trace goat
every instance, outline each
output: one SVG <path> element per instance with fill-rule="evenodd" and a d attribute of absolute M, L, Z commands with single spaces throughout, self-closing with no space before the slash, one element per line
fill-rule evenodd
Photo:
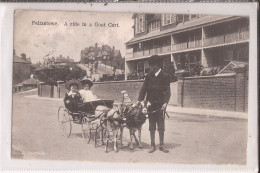
<path fill-rule="evenodd" d="M 143 101 L 141 102 L 140 102 L 135 106 L 130 107 L 125 105 L 126 106 L 122 106 L 122 112 L 124 119 L 125 117 L 125 122 L 126 126 L 129 130 L 130 136 L 130 142 L 129 147 L 132 151 L 134 149 L 132 139 L 133 141 L 133 136 L 135 140 L 139 147 L 139 148 L 143 148 L 143 146 L 141 142 L 141 133 L 142 125 L 145 123 L 147 114 L 148 114 L 148 110 L 151 104 L 147 101 Z M 135 134 L 136 131 L 138 131 L 138 140 Z"/>

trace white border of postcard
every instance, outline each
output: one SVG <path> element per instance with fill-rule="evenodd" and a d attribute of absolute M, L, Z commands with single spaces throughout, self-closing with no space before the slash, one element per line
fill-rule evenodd
<path fill-rule="evenodd" d="M 1 45 L 0 49 L 1 55 L 1 121 L 1 155 L 1 168 L 22 170 L 26 169 L 55 170 L 77 170 L 82 169 L 91 170 L 95 169 L 100 171 L 115 170 L 122 172 L 129 171 L 147 170 L 154 171 L 160 171 L 165 170 L 182 172 L 195 171 L 199 172 L 206 171 L 242 172 L 247 171 L 254 172 L 258 170 L 258 137 L 258 130 L 257 117 L 258 113 L 257 90 L 257 15 L 258 3 L 173 3 L 123 3 L 110 3 L 106 4 L 102 3 L 0 3 L 0 17 Z M 11 160 L 11 126 L 12 104 L 12 82 L 13 36 L 13 27 L 14 9 L 48 10 L 71 11 L 86 11 L 109 12 L 128 12 L 165 13 L 179 13 L 223 15 L 243 15 L 250 16 L 250 38 L 249 83 L 248 121 L 248 134 L 247 157 L 247 165 L 243 166 L 231 165 L 191 165 L 169 164 L 145 164 L 111 163 L 64 161 L 19 160 Z"/>

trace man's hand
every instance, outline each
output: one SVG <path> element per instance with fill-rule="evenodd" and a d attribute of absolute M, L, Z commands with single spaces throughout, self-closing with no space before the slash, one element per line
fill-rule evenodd
<path fill-rule="evenodd" d="M 162 106 L 161 110 L 166 110 L 167 104 L 168 103 L 164 103 Z"/>
<path fill-rule="evenodd" d="M 66 101 L 67 105 L 70 101 L 68 100 Z"/>

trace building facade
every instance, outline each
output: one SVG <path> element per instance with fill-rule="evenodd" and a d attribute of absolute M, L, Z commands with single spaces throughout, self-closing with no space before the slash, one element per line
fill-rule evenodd
<path fill-rule="evenodd" d="M 127 51 L 126 56 L 126 61 L 125 74 L 144 73 L 144 74 L 149 72 L 148 58 L 154 55 L 159 55 L 161 60 L 160 68 L 165 68 L 168 66 L 173 64 L 176 70 L 185 70 L 189 72 L 189 76 L 199 76 L 202 69 L 209 68 L 217 68 L 219 71 L 232 61 L 248 62 L 249 56 L 249 17 L 243 16 L 220 16 L 198 15 L 187 15 L 165 14 L 134 14 L 133 17 L 134 23 L 134 38 L 126 43 L 126 47 Z"/>
<path fill-rule="evenodd" d="M 50 57 L 52 58 L 48 57 L 44 58 L 43 64 L 45 67 L 49 67 L 50 65 L 61 66 L 65 66 L 69 63 L 73 63 L 74 61 L 74 59 L 71 59 L 69 56 L 65 57 L 61 55 L 57 57 Z"/>
<path fill-rule="evenodd" d="M 25 54 L 21 54 L 22 57 L 18 57 L 14 51 L 13 60 L 13 85 L 15 85 L 19 83 L 24 81 L 25 80 L 29 79 L 31 74 L 31 64 L 28 60 L 27 62 L 26 56 Z"/>

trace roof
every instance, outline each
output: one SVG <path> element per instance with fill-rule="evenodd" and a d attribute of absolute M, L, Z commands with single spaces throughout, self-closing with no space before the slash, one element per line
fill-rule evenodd
<path fill-rule="evenodd" d="M 105 51 L 102 51 L 102 55 L 107 56 L 109 54 Z"/>
<path fill-rule="evenodd" d="M 102 55 L 101 51 L 99 51 L 97 57 L 102 57 Z"/>
<path fill-rule="evenodd" d="M 114 50 L 114 55 L 115 57 L 119 55 L 120 55 L 120 50 Z"/>
<path fill-rule="evenodd" d="M 37 85 L 38 82 L 41 82 L 39 80 L 32 78 L 29 79 L 24 81 L 16 85 Z"/>
<path fill-rule="evenodd" d="M 91 52 L 88 53 L 88 56 L 95 56 L 95 53 L 91 51 Z"/>
<path fill-rule="evenodd" d="M 31 63 L 21 58 L 16 55 L 14 55 L 13 59 L 13 63 L 24 63 L 29 64 Z"/>
<path fill-rule="evenodd" d="M 202 25 L 209 24 L 213 24 L 218 21 L 222 22 L 224 20 L 229 20 L 231 19 L 242 18 L 238 16 L 203 16 L 203 17 L 191 20 L 184 23 L 179 23 L 176 27 L 172 28 L 159 32 L 151 32 L 143 36 L 137 37 L 134 38 L 127 42 L 126 45 L 129 45 L 140 41 L 147 40 L 154 37 L 156 38 L 168 35 L 174 32 L 178 32 L 183 31 L 190 29 L 192 29 L 198 27 Z"/>
<path fill-rule="evenodd" d="M 227 65 L 220 71 L 219 72 L 217 75 L 218 75 L 226 73 L 230 73 L 235 71 L 234 68 L 242 67 L 243 68 L 248 67 L 248 62 L 231 61 L 228 65 Z"/>
<path fill-rule="evenodd" d="M 102 45 L 102 50 L 104 50 L 108 52 L 109 52 L 113 49 L 109 46 L 107 45 Z"/>
<path fill-rule="evenodd" d="M 87 54 L 89 52 L 89 48 L 86 48 L 81 52 Z"/>
<path fill-rule="evenodd" d="M 36 66 L 35 71 L 39 71 L 48 69 L 49 68 L 45 67 L 39 66 L 41 67 L 37 67 Z"/>

